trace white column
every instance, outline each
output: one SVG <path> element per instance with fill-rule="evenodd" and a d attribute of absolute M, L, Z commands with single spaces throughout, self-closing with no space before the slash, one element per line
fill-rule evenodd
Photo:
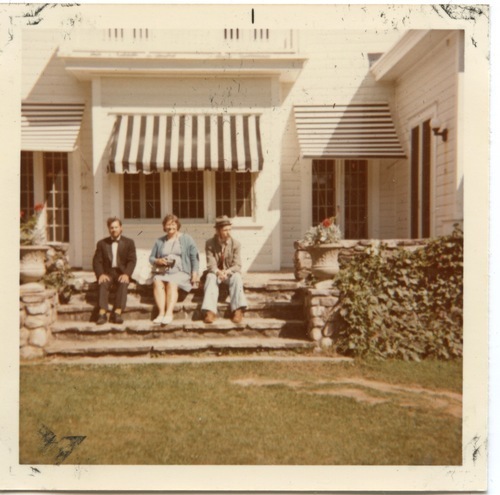
<path fill-rule="evenodd" d="M 267 140 L 268 145 L 267 150 L 263 150 L 265 158 L 267 162 L 264 166 L 271 167 L 272 173 L 267 176 L 270 182 L 270 190 L 274 191 L 270 198 L 269 209 L 265 213 L 268 218 L 266 222 L 266 227 L 271 229 L 270 233 L 272 245 L 272 270 L 279 270 L 282 262 L 281 258 L 282 254 L 281 230 L 282 226 L 281 217 L 281 209 L 282 205 L 281 196 L 282 192 L 281 187 L 281 153 L 282 137 L 284 126 L 284 117 L 281 105 L 281 92 L 279 78 L 275 77 L 271 79 L 271 106 L 274 107 L 269 113 L 267 133 L 268 131 L 269 137 Z"/>
<path fill-rule="evenodd" d="M 106 145 L 106 134 L 103 129 L 104 125 L 104 117 L 101 99 L 101 80 L 99 76 L 92 80 L 92 154 L 93 160 L 94 222 L 94 243 L 105 236 L 104 226 L 105 222 L 104 215 L 104 176 L 103 169 L 106 165 L 101 161 Z"/>

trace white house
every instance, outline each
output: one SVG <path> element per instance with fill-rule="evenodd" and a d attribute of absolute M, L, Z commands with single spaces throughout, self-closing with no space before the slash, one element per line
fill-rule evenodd
<path fill-rule="evenodd" d="M 228 213 L 233 219 L 233 234 L 243 242 L 245 270 L 279 270 L 293 265 L 293 243 L 313 224 L 335 214 L 347 238 L 397 238 L 430 237 L 450 233 L 453 224 L 463 220 L 463 151 L 460 146 L 464 99 L 464 42 L 461 30 L 418 30 L 400 31 L 276 29 L 195 29 L 169 30 L 110 27 L 106 29 L 75 29 L 67 40 L 61 30 L 28 29 L 23 32 L 22 61 L 21 209 L 30 211 L 37 202 L 46 203 L 48 240 L 69 242 L 71 265 L 89 269 L 96 241 L 106 235 L 106 217 L 121 216 L 126 234 L 134 238 L 138 247 L 148 250 L 162 233 L 161 219 L 167 212 L 179 215 L 183 231 L 192 234 L 201 250 L 212 233 L 215 216 Z"/>

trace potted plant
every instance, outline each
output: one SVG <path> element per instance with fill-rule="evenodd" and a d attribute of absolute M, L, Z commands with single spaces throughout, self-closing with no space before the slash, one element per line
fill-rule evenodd
<path fill-rule="evenodd" d="M 46 273 L 45 260 L 45 255 L 48 248 L 45 244 L 45 234 L 41 224 L 42 215 L 44 208 L 44 204 L 36 204 L 34 208 L 34 213 L 27 218 L 25 210 L 20 212 L 20 278 L 22 283 L 37 282 L 41 280 Z"/>
<path fill-rule="evenodd" d="M 311 257 L 312 264 L 311 271 L 313 276 L 318 280 L 324 280 L 332 278 L 340 269 L 338 258 L 338 254 L 343 245 L 339 242 L 343 237 L 340 227 L 335 223 L 336 217 L 330 217 L 324 219 L 321 223 L 309 229 L 298 243 L 302 249 L 308 251 Z"/>

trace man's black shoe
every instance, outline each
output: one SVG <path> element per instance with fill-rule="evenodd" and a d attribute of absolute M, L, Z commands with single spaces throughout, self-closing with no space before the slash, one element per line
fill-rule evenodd
<path fill-rule="evenodd" d="M 102 325 L 106 323 L 107 323 L 107 319 L 106 314 L 99 314 L 98 318 L 96 322 L 97 325 Z"/>
<path fill-rule="evenodd" d="M 124 321 L 121 315 L 121 314 L 116 313 L 112 313 L 111 318 L 111 322 L 117 324 L 122 324 Z"/>

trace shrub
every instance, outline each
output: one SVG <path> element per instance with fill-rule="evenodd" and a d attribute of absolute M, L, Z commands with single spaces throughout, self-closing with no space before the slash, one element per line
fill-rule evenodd
<path fill-rule="evenodd" d="M 337 322 L 334 338 L 338 351 L 344 354 L 356 356 L 369 355 L 380 358 L 401 358 L 407 360 L 418 360 L 429 357 L 444 359 L 456 358 L 462 356 L 463 298 L 463 233 L 456 225 L 452 234 L 432 240 L 423 247 L 413 252 L 400 248 L 390 251 L 386 248 L 369 248 L 348 262 L 337 276 L 336 284 L 340 292 L 339 311 L 336 316 Z"/>

